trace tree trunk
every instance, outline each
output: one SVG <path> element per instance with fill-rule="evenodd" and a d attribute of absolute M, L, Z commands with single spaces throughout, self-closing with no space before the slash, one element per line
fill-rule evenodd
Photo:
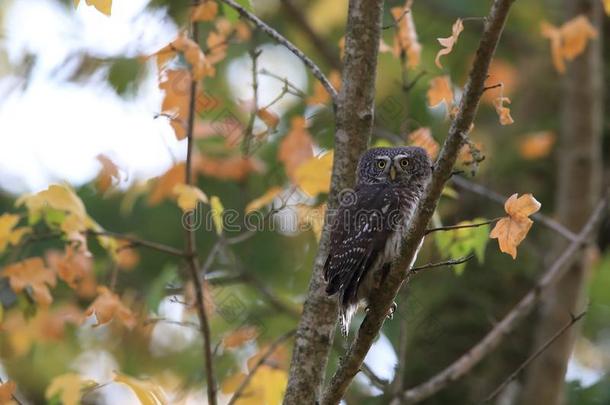
<path fill-rule="evenodd" d="M 601 140 L 603 112 L 603 81 L 601 59 L 601 36 L 602 2 L 597 0 L 564 0 L 568 20 L 584 13 L 599 31 L 599 38 L 590 42 L 585 52 L 568 64 L 568 69 L 562 80 L 562 99 L 560 148 L 558 156 L 558 188 L 556 198 L 557 219 L 576 233 L 586 221 L 600 195 L 602 170 L 601 157 Z M 527 373 L 521 404 L 534 405 L 543 404 L 548 405 L 561 404 L 563 397 L 565 373 L 578 328 L 572 328 L 549 347 L 530 367 Z M 576 262 L 543 300 L 535 333 L 535 348 L 539 347 L 570 320 L 570 315 L 580 311 L 584 300 L 582 296 L 587 274 L 586 262 L 582 259 Z"/>
<path fill-rule="evenodd" d="M 356 168 L 359 156 L 367 149 L 371 135 L 374 113 L 375 82 L 383 9 L 383 0 L 350 0 L 348 14 L 342 87 L 336 104 L 336 124 L 334 161 L 329 202 L 329 213 L 336 205 L 340 191 L 354 186 Z M 322 273 L 323 265 L 328 252 L 329 229 L 325 224 L 308 291 L 297 333 L 293 351 L 288 384 L 283 404 L 314 404 L 318 400 L 333 339 L 337 317 L 336 299 L 327 297 Z"/>

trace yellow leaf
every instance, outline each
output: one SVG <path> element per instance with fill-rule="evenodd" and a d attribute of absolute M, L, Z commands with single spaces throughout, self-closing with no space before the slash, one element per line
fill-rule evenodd
<path fill-rule="evenodd" d="M 610 16 L 610 0 L 602 0 L 603 2 L 604 7 L 606 14 Z"/>
<path fill-rule="evenodd" d="M 49 186 L 47 190 L 44 190 L 36 194 L 25 195 L 16 200 L 15 206 L 25 205 L 30 214 L 37 214 L 43 212 L 47 207 L 73 214 L 84 222 L 87 218 L 85 207 L 81 200 L 68 185 L 62 185 L 54 184 Z"/>
<path fill-rule="evenodd" d="M 213 196 L 210 198 L 210 202 L 212 217 L 217 234 L 220 235 L 223 230 L 223 216 L 224 208 L 218 196 Z"/>
<path fill-rule="evenodd" d="M 80 375 L 73 373 L 67 373 L 54 377 L 45 391 L 45 398 L 50 401 L 54 396 L 59 394 L 59 397 L 63 405 L 76 405 L 80 404 L 81 396 L 81 389 L 96 385 L 95 381 L 89 380 L 83 380 Z"/>
<path fill-rule="evenodd" d="M 95 7 L 97 10 L 106 15 L 109 16 L 111 15 L 112 0 L 86 0 L 86 4 L 91 6 L 91 5 Z M 75 7 L 78 7 L 80 0 L 74 0 L 74 3 Z"/>
<path fill-rule="evenodd" d="M 499 117 L 500 125 L 509 125 L 515 123 L 510 114 L 510 109 L 504 106 L 504 102 L 510 104 L 510 99 L 506 97 L 501 96 L 494 100 L 494 106 Z"/>
<path fill-rule="evenodd" d="M 528 134 L 519 142 L 519 152 L 523 158 L 530 160 L 542 158 L 548 156 L 555 142 L 555 134 L 550 131 L 541 131 Z"/>
<path fill-rule="evenodd" d="M 427 152 L 431 159 L 435 159 L 438 154 L 439 149 L 439 145 L 437 141 L 432 137 L 430 128 L 422 127 L 408 134 L 408 138 L 411 145 L 421 147 Z"/>
<path fill-rule="evenodd" d="M 8 278 L 11 288 L 18 293 L 22 291 L 27 287 L 31 288 L 33 297 L 35 301 L 44 306 L 50 305 L 52 301 L 52 297 L 48 287 L 53 287 L 57 284 L 55 275 L 52 271 L 45 267 L 43 260 L 39 257 L 33 257 L 7 266 L 2 270 L 2 275 Z"/>
<path fill-rule="evenodd" d="M 261 365 L 249 382 L 239 399 L 236 401 L 235 405 L 277 405 L 281 404 L 287 382 L 287 375 L 286 371 L 267 366 L 268 365 Z M 247 376 L 242 373 L 238 373 L 224 381 L 221 388 L 223 393 L 234 393 Z"/>
<path fill-rule="evenodd" d="M 15 393 L 16 387 L 16 383 L 13 381 L 8 381 L 0 385 L 0 404 L 4 404 L 11 403 L 13 394 Z"/>
<path fill-rule="evenodd" d="M 404 52 L 406 56 L 406 68 L 416 69 L 419 66 L 421 57 L 422 47 L 418 40 L 413 18 L 413 14 L 410 10 L 412 0 L 408 0 L 404 7 L 395 7 L 391 9 L 391 13 L 397 25 L 393 50 L 394 57 L 399 57 L 401 52 Z"/>
<path fill-rule="evenodd" d="M 541 205 L 530 193 L 517 198 L 518 194 L 514 193 L 505 203 L 505 210 L 508 215 L 497 222 L 489 237 L 498 239 L 499 246 L 501 251 L 511 255 L 515 260 L 517 255 L 517 247 L 524 239 L 534 222 L 528 217 L 540 209 Z"/>
<path fill-rule="evenodd" d="M 96 327 L 97 326 L 105 324 L 116 318 L 128 328 L 131 329 L 136 325 L 136 319 L 131 310 L 124 305 L 118 296 L 105 287 L 98 287 L 98 296 L 85 312 L 85 316 L 89 316 L 95 314 L 97 321 Z"/>
<path fill-rule="evenodd" d="M 9 244 L 13 245 L 17 245 L 20 241 L 22 237 L 31 231 L 31 228 L 27 227 L 23 227 L 15 228 L 15 227 L 19 221 L 20 217 L 14 214 L 5 213 L 5 214 L 0 215 L 0 254 L 4 251 Z"/>
<path fill-rule="evenodd" d="M 191 19 L 193 21 L 212 21 L 216 17 L 218 10 L 218 4 L 213 0 L 207 0 L 200 4 L 192 10 Z"/>
<path fill-rule="evenodd" d="M 445 38 L 438 38 L 438 42 L 445 48 L 440 50 L 439 51 L 436 56 L 435 61 L 436 66 L 442 69 L 442 65 L 440 62 L 440 57 L 448 54 L 452 51 L 453 47 L 457 41 L 461 32 L 463 31 L 463 24 L 462 19 L 458 18 L 452 27 L 452 36 Z"/>
<path fill-rule="evenodd" d="M 273 132 L 276 128 L 279 123 L 280 119 L 278 115 L 267 109 L 259 109 L 256 114 L 265 124 L 269 130 Z"/>
<path fill-rule="evenodd" d="M 294 178 L 295 184 L 301 188 L 306 193 L 311 196 L 315 196 L 320 193 L 328 193 L 330 188 L 331 174 L 333 162 L 333 152 L 331 151 L 319 157 L 313 157 L 296 168 Z"/>
<path fill-rule="evenodd" d="M 245 208 L 245 212 L 248 213 L 255 211 L 269 204 L 282 192 L 282 188 L 277 186 L 271 188 L 265 193 L 261 196 L 251 201 Z"/>
<path fill-rule="evenodd" d="M 194 210 L 197 206 L 198 202 L 208 203 L 208 199 L 204 192 L 197 187 L 183 184 L 177 184 L 174 188 L 174 193 L 177 197 L 177 203 L 184 213 Z"/>
<path fill-rule="evenodd" d="M 453 104 L 453 92 L 451 86 L 451 82 L 449 76 L 444 76 L 434 77 L 430 82 L 430 86 L 427 92 L 428 103 L 430 107 L 435 107 L 441 103 L 445 103 L 447 111 L 449 112 Z"/>
<path fill-rule="evenodd" d="M 163 405 L 168 403 L 167 399 L 163 390 L 160 386 L 152 382 L 138 379 L 120 373 L 116 373 L 114 377 L 114 381 L 127 385 L 136 394 L 142 405 Z"/>
<path fill-rule="evenodd" d="M 597 30 L 589 21 L 586 16 L 580 15 L 566 22 L 559 28 L 552 25 L 544 21 L 541 24 L 541 32 L 542 36 L 550 40 L 552 58 L 555 69 L 560 73 L 564 73 L 566 69 L 565 60 L 573 60 L 584 51 L 589 40 L 597 38 L 598 34 Z"/>

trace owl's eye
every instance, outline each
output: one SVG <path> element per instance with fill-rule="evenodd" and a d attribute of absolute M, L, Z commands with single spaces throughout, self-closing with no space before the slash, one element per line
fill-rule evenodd
<path fill-rule="evenodd" d="M 386 161 L 384 160 L 378 160 L 377 163 L 377 167 L 381 169 L 385 168 L 386 164 Z"/>
<path fill-rule="evenodd" d="M 405 158 L 404 158 L 400 160 L 399 163 L 402 168 L 406 168 L 408 165 L 408 160 Z"/>

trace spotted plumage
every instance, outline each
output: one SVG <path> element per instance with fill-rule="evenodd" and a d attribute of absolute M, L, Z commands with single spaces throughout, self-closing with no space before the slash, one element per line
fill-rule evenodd
<path fill-rule="evenodd" d="M 383 282 L 393 260 L 399 255 L 402 239 L 416 206 L 431 175 L 431 163 L 425 151 L 417 147 L 372 148 L 361 156 L 357 171 L 356 187 L 340 194 L 340 206 L 333 218 L 329 254 L 324 266 L 324 276 L 327 283 L 326 292 L 330 295 L 337 294 L 340 310 L 342 334 L 347 337 L 350 321 L 360 303 L 369 301 L 371 289 Z"/>

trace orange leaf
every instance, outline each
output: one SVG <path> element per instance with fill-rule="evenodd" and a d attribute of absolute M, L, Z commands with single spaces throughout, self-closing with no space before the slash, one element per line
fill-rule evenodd
<path fill-rule="evenodd" d="M 101 163 L 102 167 L 98 176 L 97 180 L 97 184 L 98 188 L 102 193 L 105 192 L 114 184 L 119 181 L 119 173 L 118 168 L 106 155 L 100 154 L 95 158 Z"/>
<path fill-rule="evenodd" d="M 560 73 L 564 73 L 566 68 L 565 64 L 565 60 L 572 60 L 583 53 L 589 40 L 597 38 L 598 34 L 597 30 L 589 21 L 585 15 L 580 15 L 566 22 L 558 28 L 544 21 L 541 24 L 541 32 L 542 36 L 550 40 L 551 46 L 551 53 L 555 69 Z"/>
<path fill-rule="evenodd" d="M 186 167 L 184 163 L 179 163 L 171 168 L 165 173 L 162 176 L 158 177 L 153 188 L 148 197 L 148 203 L 151 205 L 155 205 L 167 198 L 172 198 L 174 194 L 174 189 L 177 184 L 183 184 L 185 180 L 185 175 Z"/>
<path fill-rule="evenodd" d="M 510 114 L 510 109 L 502 104 L 511 102 L 509 98 L 501 96 L 494 100 L 494 106 L 499 117 L 500 123 L 502 125 L 509 125 L 515 123 Z"/>
<path fill-rule="evenodd" d="M 192 21 L 212 21 L 216 17 L 218 10 L 218 5 L 215 1 L 211 0 L 207 0 L 193 9 L 192 11 L 191 18 Z"/>
<path fill-rule="evenodd" d="M 542 132 L 537 132 L 526 135 L 519 143 L 519 151 L 522 157 L 529 160 L 537 159 L 545 157 L 549 154 L 555 142 L 555 134 L 549 131 L 540 131 Z"/>
<path fill-rule="evenodd" d="M 165 97 L 162 104 L 162 112 L 171 116 L 171 126 L 175 129 L 176 136 L 179 140 L 186 138 L 186 120 L 188 116 L 191 79 L 191 73 L 185 70 L 167 70 L 165 73 L 166 79 L 158 85 L 165 93 Z"/>
<path fill-rule="evenodd" d="M 93 271 L 93 262 L 90 256 L 68 245 L 64 254 L 62 254 L 57 251 L 49 251 L 46 255 L 46 259 L 51 269 L 52 269 L 56 272 L 58 277 L 65 282 L 70 288 L 77 289 L 81 281 L 91 275 Z"/>
<path fill-rule="evenodd" d="M 528 217 L 540 209 L 541 205 L 530 193 L 517 198 L 518 194 L 514 193 L 505 203 L 505 211 L 509 214 L 497 222 L 489 237 L 498 239 L 499 246 L 501 251 L 511 255 L 515 260 L 517 255 L 517 247 L 524 239 L 534 222 Z"/>
<path fill-rule="evenodd" d="M 411 144 L 411 145 L 418 146 L 422 148 L 427 152 L 431 159 L 436 158 L 439 150 L 439 145 L 437 141 L 432 137 L 430 128 L 422 127 L 408 134 L 408 138 Z"/>
<path fill-rule="evenodd" d="M 223 338 L 223 345 L 227 348 L 235 348 L 241 346 L 247 342 L 256 338 L 258 334 L 257 328 L 252 326 L 244 326 L 246 327 L 241 327 Z"/>
<path fill-rule="evenodd" d="M 140 256 L 138 252 L 134 249 L 130 242 L 122 240 L 118 244 L 116 256 L 116 261 L 119 268 L 126 270 L 131 270 L 138 264 L 140 260 Z"/>
<path fill-rule="evenodd" d="M 438 42 L 445 48 L 440 50 L 439 51 L 436 56 L 435 61 L 436 66 L 442 69 L 442 65 L 440 62 L 440 57 L 448 54 L 452 52 L 453 47 L 457 41 L 460 34 L 463 30 L 463 24 L 462 19 L 458 18 L 452 27 L 452 36 L 445 38 L 437 38 Z"/>
<path fill-rule="evenodd" d="M 325 104 L 330 101 L 330 96 L 325 88 L 319 81 L 314 81 L 313 95 L 307 98 L 307 105 Z M 337 70 L 332 70 L 328 76 L 329 80 L 335 89 L 339 92 L 342 82 L 341 75 Z"/>
<path fill-rule="evenodd" d="M 397 24 L 397 29 L 395 37 L 393 52 L 395 57 L 399 57 L 401 52 L 405 53 L 407 57 L 406 62 L 406 68 L 416 69 L 420 63 L 422 47 L 418 40 L 413 18 L 413 14 L 410 10 L 412 0 L 406 2 L 405 7 L 396 7 L 391 9 L 392 16 Z"/>
<path fill-rule="evenodd" d="M 275 131 L 280 120 L 279 116 L 271 111 L 263 108 L 258 110 L 256 114 L 265 124 L 267 126 L 268 130 L 272 132 Z"/>
<path fill-rule="evenodd" d="M 4 268 L 3 275 L 8 278 L 11 288 L 17 293 L 21 292 L 24 288 L 31 287 L 33 297 L 35 301 L 44 306 L 50 305 L 52 301 L 52 297 L 47 286 L 53 287 L 57 284 L 55 275 L 52 271 L 45 267 L 43 260 L 39 257 L 32 257 L 24 260 L 20 262 L 14 263 Z"/>
<path fill-rule="evenodd" d="M 444 102 L 448 111 L 450 111 L 453 104 L 453 92 L 451 86 L 451 82 L 449 76 L 440 76 L 433 78 L 430 82 L 430 86 L 427 93 L 428 102 L 429 106 L 434 107 Z"/>
<path fill-rule="evenodd" d="M 251 156 L 249 157 L 235 156 L 224 158 L 216 158 L 205 156 L 198 162 L 197 170 L 204 175 L 224 180 L 243 181 L 250 173 L 257 172 L 262 172 L 264 169 L 264 164 L 255 157 Z"/>
<path fill-rule="evenodd" d="M 0 404 L 6 404 L 11 402 L 13 394 L 15 393 L 16 389 L 16 383 L 13 381 L 8 381 L 0 385 Z"/>
<path fill-rule="evenodd" d="M 491 62 L 488 73 L 488 77 L 485 83 L 485 87 L 501 84 L 500 88 L 486 90 L 483 94 L 482 101 L 492 105 L 494 100 L 497 96 L 499 91 L 503 95 L 509 96 L 513 93 L 519 82 L 519 72 L 515 67 L 506 61 L 495 59 Z"/>
<path fill-rule="evenodd" d="M 118 296 L 105 287 L 98 287 L 98 296 L 85 312 L 85 316 L 90 316 L 95 314 L 97 322 L 94 326 L 102 325 L 110 322 L 114 318 L 115 318 L 128 328 L 131 329 L 136 325 L 136 319 L 131 310 L 124 305 Z"/>
<path fill-rule="evenodd" d="M 287 135 L 283 138 L 279 146 L 278 155 L 278 159 L 285 165 L 286 173 L 293 180 L 297 168 L 303 163 L 313 157 L 313 143 L 312 138 L 306 127 L 306 122 L 304 118 L 299 116 L 292 119 L 291 124 L 291 129 Z"/>

